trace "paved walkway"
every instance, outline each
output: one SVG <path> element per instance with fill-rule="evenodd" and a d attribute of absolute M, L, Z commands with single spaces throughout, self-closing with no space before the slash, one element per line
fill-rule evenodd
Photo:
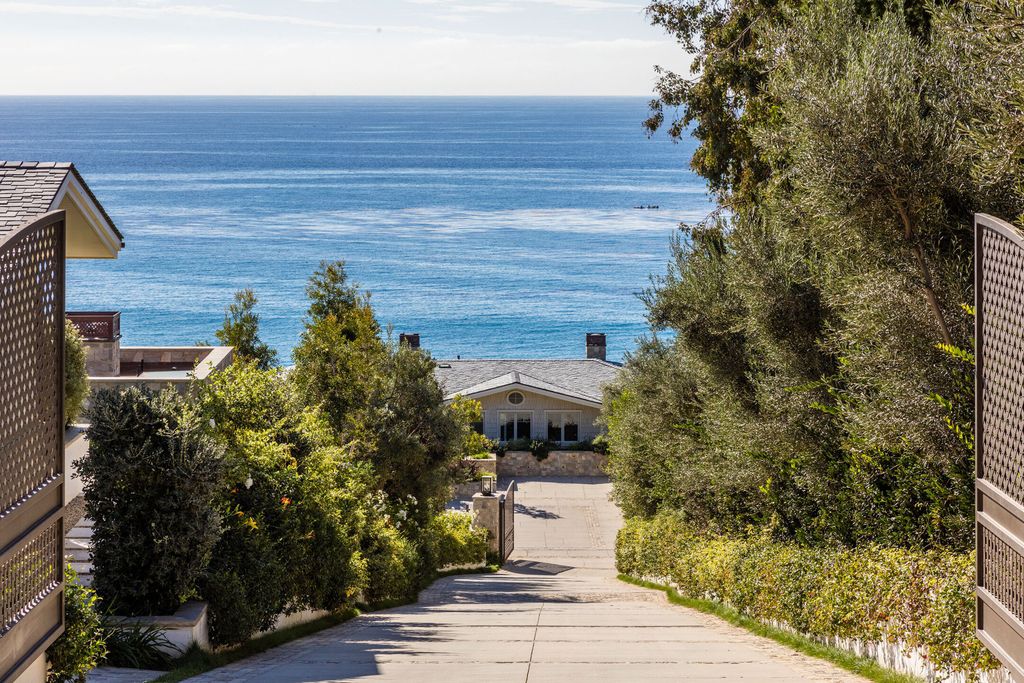
<path fill-rule="evenodd" d="M 600 480 L 520 480 L 517 498 L 516 547 L 512 562 L 498 574 L 453 576 L 434 583 L 417 604 L 370 614 L 191 680 L 213 683 L 240 682 L 288 683 L 361 680 L 451 683 L 489 681 L 571 683 L 595 679 L 604 683 L 643 681 L 864 681 L 826 663 L 806 657 L 700 613 L 670 605 L 660 592 L 639 589 L 616 580 L 613 565 L 614 534 L 621 521 L 616 508 L 608 502 L 609 484 Z"/>

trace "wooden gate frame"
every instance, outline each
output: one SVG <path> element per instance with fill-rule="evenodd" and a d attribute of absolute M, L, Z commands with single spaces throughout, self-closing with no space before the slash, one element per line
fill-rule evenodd
<path fill-rule="evenodd" d="M 977 636 L 1010 671 L 1017 680 L 1024 680 L 1024 411 L 1020 410 L 1024 402 L 1024 236 L 1009 223 L 984 214 L 975 214 L 975 330 L 976 360 L 975 393 L 976 514 L 976 614 Z"/>
<path fill-rule="evenodd" d="M 499 493 L 498 518 L 499 535 L 498 533 L 500 563 L 504 563 L 514 550 L 515 542 L 514 527 L 515 497 L 516 483 L 512 480 L 504 493 Z"/>
<path fill-rule="evenodd" d="M 64 296 L 66 232 L 65 211 L 49 212 L 0 239 L 0 412 L 0 464 L 0 681 L 12 681 L 27 669 L 64 630 L 63 498 L 64 494 Z"/>

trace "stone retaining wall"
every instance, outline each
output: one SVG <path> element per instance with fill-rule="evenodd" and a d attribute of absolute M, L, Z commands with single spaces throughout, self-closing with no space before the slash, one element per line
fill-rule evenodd
<path fill-rule="evenodd" d="M 572 477 L 593 477 L 606 476 L 607 455 L 597 453 L 590 451 L 551 451 L 546 459 L 538 460 L 530 451 L 509 451 L 497 459 L 497 472 L 499 477 L 565 476 Z"/>

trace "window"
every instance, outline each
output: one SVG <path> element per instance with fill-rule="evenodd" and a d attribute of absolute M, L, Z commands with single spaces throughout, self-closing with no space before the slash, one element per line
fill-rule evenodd
<path fill-rule="evenodd" d="M 507 396 L 507 400 L 509 404 L 514 405 L 519 405 L 523 403 L 525 399 L 524 395 L 518 391 L 511 391 Z"/>
<path fill-rule="evenodd" d="M 478 421 L 474 421 L 470 426 L 472 430 L 478 434 L 483 435 L 484 433 L 484 428 L 486 411 L 481 411 L 481 419 Z"/>
<path fill-rule="evenodd" d="M 532 432 L 532 412 L 522 411 L 504 411 L 499 413 L 499 420 L 500 430 L 499 441 L 510 441 L 518 439 L 527 439 L 531 438 Z"/>
<path fill-rule="evenodd" d="M 571 443 L 579 441 L 579 433 L 580 411 L 546 411 L 547 425 L 547 440 L 552 441 L 566 443 Z"/>

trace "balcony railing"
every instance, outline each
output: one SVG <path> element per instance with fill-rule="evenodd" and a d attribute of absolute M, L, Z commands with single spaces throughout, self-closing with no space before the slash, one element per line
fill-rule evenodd
<path fill-rule="evenodd" d="M 68 312 L 66 316 L 77 328 L 85 341 L 117 341 L 120 337 L 120 312 Z"/>

